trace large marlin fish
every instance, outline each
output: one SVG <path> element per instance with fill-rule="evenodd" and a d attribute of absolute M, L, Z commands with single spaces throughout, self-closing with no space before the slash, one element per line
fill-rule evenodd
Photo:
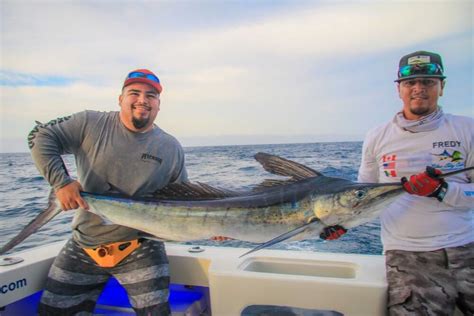
<path fill-rule="evenodd" d="M 102 217 L 104 221 L 133 228 L 165 240 L 186 241 L 205 239 L 215 236 L 224 236 L 240 240 L 260 243 L 271 240 L 261 245 L 259 249 L 286 239 L 300 240 L 318 236 L 326 226 L 338 225 L 349 228 L 365 223 L 375 218 L 379 212 L 403 192 L 400 183 L 390 184 L 356 183 L 345 179 L 328 177 L 304 165 L 276 156 L 258 152 L 255 157 L 267 171 L 282 176 L 290 177 L 288 180 L 267 180 L 252 191 L 244 192 L 237 192 L 222 190 L 198 183 L 174 184 L 163 189 L 152 198 L 137 199 L 111 195 L 82 194 L 90 207 L 90 211 Z M 0 255 L 14 247 L 60 212 L 59 204 L 51 194 L 47 209 L 31 222 L 15 237 L 0 249 Z"/>

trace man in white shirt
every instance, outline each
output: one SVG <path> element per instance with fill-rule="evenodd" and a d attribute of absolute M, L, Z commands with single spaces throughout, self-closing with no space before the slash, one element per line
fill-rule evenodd
<path fill-rule="evenodd" d="M 358 182 L 387 182 L 402 181 L 406 193 L 381 213 L 381 234 L 386 260 L 388 288 L 388 310 L 390 315 L 452 315 L 456 305 L 467 315 L 474 315 L 474 220 L 473 215 L 474 195 L 473 172 L 466 172 L 449 177 L 446 181 L 436 178 L 438 174 L 469 167 L 474 165 L 474 152 L 473 148 L 474 120 L 468 117 L 445 114 L 438 103 L 446 84 L 441 56 L 433 52 L 417 51 L 401 58 L 396 82 L 400 98 L 403 104 L 402 110 L 389 122 L 370 131 L 364 141 L 362 159 L 358 178 Z"/>

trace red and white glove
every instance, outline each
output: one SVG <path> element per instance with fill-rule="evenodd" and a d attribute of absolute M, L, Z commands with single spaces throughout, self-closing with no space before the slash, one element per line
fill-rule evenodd
<path fill-rule="evenodd" d="M 437 177 L 443 173 L 438 169 L 432 168 L 434 167 L 427 166 L 426 171 L 415 175 L 410 176 L 409 180 L 405 177 L 401 178 L 401 182 L 405 191 L 411 194 L 422 196 L 432 197 L 436 197 L 440 202 L 443 199 L 447 189 L 447 183 L 443 180 L 444 179 Z"/>

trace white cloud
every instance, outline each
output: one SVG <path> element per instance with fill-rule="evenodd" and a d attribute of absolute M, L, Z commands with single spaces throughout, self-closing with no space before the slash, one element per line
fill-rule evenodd
<path fill-rule="evenodd" d="M 330 3 L 276 13 L 254 21 L 246 20 L 217 29 L 194 29 L 194 25 L 189 25 L 186 30 L 174 31 L 173 25 L 160 24 L 160 9 L 171 4 L 144 1 L 132 2 L 123 1 L 122 5 L 110 6 L 98 0 L 96 6 L 92 3 L 45 1 L 25 2 L 5 1 L 3 44 L 13 49 L 3 49 L 3 67 L 34 73 L 72 73 L 87 75 L 98 75 L 107 78 L 106 74 L 122 75 L 115 68 L 139 63 L 157 65 L 172 71 L 196 69 L 244 62 L 254 65 L 260 64 L 263 58 L 292 60 L 308 56 L 312 58 L 334 56 L 339 58 L 388 49 L 428 40 L 464 30 L 471 20 L 468 1 L 427 1 L 343 2 Z M 421 23 L 410 22 L 420 20 L 420 14 L 430 16 Z"/>
<path fill-rule="evenodd" d="M 229 56 L 229 61 L 237 55 L 247 58 L 256 54 L 289 59 L 305 56 L 335 56 L 339 58 L 397 47 L 441 37 L 448 34 L 465 30 L 470 18 L 465 6 L 457 6 L 450 2 L 435 2 L 421 1 L 399 2 L 360 2 L 353 4 L 339 3 L 335 5 L 326 5 L 294 12 L 288 12 L 251 23 L 231 26 L 225 29 L 198 33 L 193 35 L 184 45 L 186 51 L 194 52 L 197 56 L 207 60 L 213 60 L 215 55 L 222 56 Z M 411 21 L 419 21 L 421 13 L 429 15 L 429 19 L 424 18 L 420 24 Z"/>

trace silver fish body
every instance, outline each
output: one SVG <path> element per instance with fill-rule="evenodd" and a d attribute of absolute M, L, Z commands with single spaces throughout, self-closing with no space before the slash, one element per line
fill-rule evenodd
<path fill-rule="evenodd" d="M 135 200 L 88 194 L 83 196 L 91 207 L 91 211 L 110 222 L 136 229 L 166 240 L 186 241 L 210 238 L 214 236 L 224 236 L 250 242 L 262 242 L 317 219 L 319 224 L 292 239 L 297 240 L 318 236 L 324 227 L 339 224 L 349 228 L 374 219 L 380 210 L 398 196 L 402 191 L 400 185 L 358 184 L 346 180 L 319 176 L 251 194 L 223 199 L 196 201 L 171 201 Z"/>

